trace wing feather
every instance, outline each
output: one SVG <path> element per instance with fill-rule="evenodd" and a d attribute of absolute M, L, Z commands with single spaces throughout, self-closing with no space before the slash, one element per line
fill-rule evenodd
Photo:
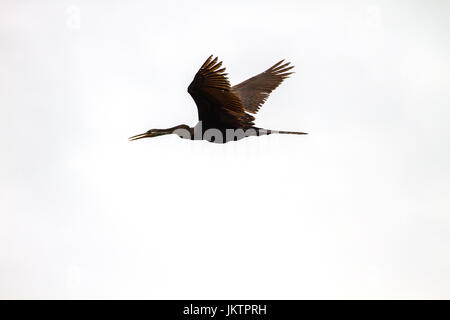
<path fill-rule="evenodd" d="M 240 97 L 246 112 L 257 113 L 260 108 L 268 98 L 271 92 L 281 84 L 283 80 L 289 77 L 294 72 L 287 72 L 294 68 L 294 66 L 290 66 L 290 62 L 284 63 L 283 59 L 265 71 L 247 80 L 232 87 L 231 91 Z"/>
<path fill-rule="evenodd" d="M 254 117 L 246 113 L 241 99 L 232 90 L 224 68 L 218 69 L 222 66 L 222 62 L 218 62 L 218 57 L 212 59 L 212 54 L 204 63 L 189 86 L 188 91 L 193 98 L 197 106 L 198 110 L 199 120 L 203 122 L 203 126 L 207 128 L 216 128 L 220 129 L 231 128 L 247 128 L 253 126 Z"/>

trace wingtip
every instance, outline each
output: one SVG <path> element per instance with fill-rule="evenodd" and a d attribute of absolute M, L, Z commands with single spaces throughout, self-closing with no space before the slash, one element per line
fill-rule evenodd
<path fill-rule="evenodd" d="M 210 62 L 213 56 L 214 55 L 210 55 L 207 59 L 203 64 L 201 67 L 201 69 L 206 67 Z"/>
<path fill-rule="evenodd" d="M 209 57 L 202 66 L 201 69 L 208 69 L 214 66 L 217 66 L 217 64 L 221 64 L 223 62 L 219 61 L 218 63 L 218 56 L 217 56 L 213 59 L 212 59 L 214 55 L 210 55 Z"/>
<path fill-rule="evenodd" d="M 270 71 L 274 71 L 277 72 L 282 70 L 286 68 L 288 69 L 286 71 L 293 68 L 295 66 L 290 66 L 291 62 L 290 61 L 286 61 L 286 59 L 282 59 L 270 68 L 269 69 Z"/>
<path fill-rule="evenodd" d="M 276 68 L 286 60 L 284 59 L 283 59 L 279 61 L 270 68 L 271 69 L 275 69 Z"/>

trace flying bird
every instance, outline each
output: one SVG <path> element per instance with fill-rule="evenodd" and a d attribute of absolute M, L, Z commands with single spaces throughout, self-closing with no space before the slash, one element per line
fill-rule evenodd
<path fill-rule="evenodd" d="M 175 134 L 182 138 L 194 140 L 205 140 L 217 143 L 225 143 L 231 141 L 236 141 L 249 136 L 257 136 L 273 134 L 290 134 L 303 135 L 308 133 L 303 132 L 270 130 L 254 126 L 254 116 L 267 99 L 270 93 L 280 85 L 284 79 L 288 78 L 293 72 L 289 62 L 280 61 L 265 71 L 235 86 L 231 86 L 221 62 L 211 55 L 202 65 L 188 88 L 188 92 L 195 101 L 198 111 L 198 117 L 199 121 L 194 128 L 184 124 L 165 129 L 151 129 L 144 133 L 130 137 L 129 141 L 171 134 Z"/>

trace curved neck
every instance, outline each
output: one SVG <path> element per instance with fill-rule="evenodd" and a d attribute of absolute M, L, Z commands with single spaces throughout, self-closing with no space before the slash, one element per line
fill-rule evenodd
<path fill-rule="evenodd" d="M 194 135 L 194 128 L 189 127 L 188 125 L 182 124 L 170 128 L 164 129 L 156 129 L 157 132 L 162 135 L 171 134 L 176 134 L 180 137 L 186 139 L 193 139 Z"/>

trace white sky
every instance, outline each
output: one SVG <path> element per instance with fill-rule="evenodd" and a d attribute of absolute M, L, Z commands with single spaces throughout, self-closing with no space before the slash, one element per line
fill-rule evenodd
<path fill-rule="evenodd" d="M 450 90 L 450 3 L 446 1 L 183 1 L 0 1 L 0 298 L 265 298 L 450 298 Z M 128 143 L 127 137 L 153 128 L 163 128 L 183 123 L 195 125 L 198 111 L 186 90 L 196 71 L 211 53 L 223 60 L 233 85 L 262 71 L 284 57 L 296 65 L 296 73 L 273 93 L 256 117 L 258 127 L 311 132 L 309 136 L 272 136 L 247 139 L 225 145 L 186 141 L 170 136 Z"/>

